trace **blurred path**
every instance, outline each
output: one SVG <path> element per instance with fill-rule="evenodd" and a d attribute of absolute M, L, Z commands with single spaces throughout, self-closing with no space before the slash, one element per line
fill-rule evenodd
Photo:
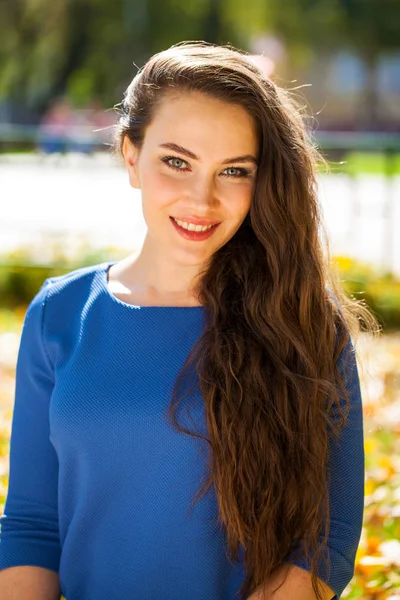
<path fill-rule="evenodd" d="M 112 246 L 134 251 L 140 247 L 145 233 L 145 225 L 141 212 L 140 194 L 129 186 L 127 174 L 114 158 L 106 154 L 99 154 L 92 157 L 75 154 L 64 156 L 8 156 L 0 155 L 0 252 L 39 241 L 43 234 L 65 245 L 66 254 L 81 240 L 86 238 L 94 248 Z M 320 182 L 320 195 L 324 213 L 326 226 L 331 242 L 331 249 L 333 254 L 345 254 L 379 265 L 385 264 L 400 274 L 400 237 L 396 231 L 400 226 L 400 177 L 395 178 L 391 185 L 382 177 L 375 175 L 363 175 L 354 182 L 344 175 L 321 175 Z M 385 205 L 385 197 L 391 201 L 391 210 Z"/>
<path fill-rule="evenodd" d="M 40 157 L 36 156 L 9 158 L 0 157 L 0 192 L 3 208 L 0 214 L 0 252 L 37 241 L 44 234 L 54 240 L 61 239 L 66 245 L 71 247 L 85 237 L 94 247 L 119 246 L 136 249 L 144 234 L 145 226 L 141 213 L 141 196 L 129 186 L 128 179 L 121 167 L 107 155 L 99 155 L 94 158 L 71 154 L 65 157 L 55 155 Z"/>

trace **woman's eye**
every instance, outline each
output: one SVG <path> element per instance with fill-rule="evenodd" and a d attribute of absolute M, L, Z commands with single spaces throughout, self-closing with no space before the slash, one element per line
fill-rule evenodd
<path fill-rule="evenodd" d="M 173 168 L 174 169 L 179 170 L 181 171 L 185 169 L 181 168 L 186 164 L 186 161 L 177 157 L 170 157 L 166 156 L 168 157 L 163 157 L 161 160 L 169 166 Z"/>
<path fill-rule="evenodd" d="M 171 165 L 175 167 L 176 168 L 180 168 L 184 164 L 182 160 L 178 158 L 175 158 L 170 160 Z"/>
<path fill-rule="evenodd" d="M 228 167 L 225 171 L 229 177 L 247 177 L 249 173 L 246 169 L 242 168 Z"/>

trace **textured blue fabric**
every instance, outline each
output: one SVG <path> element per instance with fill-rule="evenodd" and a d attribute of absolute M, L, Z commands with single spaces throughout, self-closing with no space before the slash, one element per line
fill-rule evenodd
<path fill-rule="evenodd" d="M 1 525 L 0 548 L 0 569 L 18 565 L 35 565 L 59 572 L 62 592 L 69 600 L 216 600 L 234 600 L 245 576 L 243 564 L 228 562 L 224 532 L 219 524 L 216 499 L 212 489 L 191 509 L 191 502 L 206 474 L 207 443 L 175 431 L 166 416 L 174 381 L 188 353 L 204 326 L 205 313 L 202 307 L 136 307 L 125 304 L 110 293 L 107 286 L 107 271 L 111 263 L 105 263 L 47 280 L 28 308 L 23 329 L 17 367 L 15 407 L 12 426 L 9 489 Z M 340 364 L 353 404 L 340 444 L 331 446 L 331 576 L 320 573 L 339 597 L 352 576 L 363 516 L 364 462 L 361 397 L 353 348 L 350 341 Z M 206 431 L 201 393 L 196 389 L 190 397 L 190 410 L 200 432 Z M 306 570 L 308 566 L 298 560 L 297 564 Z"/>

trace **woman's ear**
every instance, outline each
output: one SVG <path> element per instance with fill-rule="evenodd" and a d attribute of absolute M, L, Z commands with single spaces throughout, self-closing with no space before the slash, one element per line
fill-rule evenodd
<path fill-rule="evenodd" d="M 132 143 L 126 135 L 125 135 L 122 148 L 124 160 L 126 166 L 128 171 L 130 185 L 136 189 L 141 189 L 140 181 L 139 177 L 138 168 L 139 151 Z"/>

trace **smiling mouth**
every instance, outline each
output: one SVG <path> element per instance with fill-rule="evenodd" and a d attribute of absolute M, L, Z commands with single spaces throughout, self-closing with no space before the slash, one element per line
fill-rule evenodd
<path fill-rule="evenodd" d="M 199 224 L 191 222 L 184 221 L 174 217 L 171 217 L 179 226 L 186 230 L 191 231 L 201 232 L 206 231 L 217 225 L 219 223 L 207 224 Z"/>
<path fill-rule="evenodd" d="M 181 221 L 178 222 L 174 217 L 170 217 L 170 220 L 173 225 L 175 229 L 180 235 L 182 237 L 187 240 L 198 241 L 202 241 L 207 239 L 213 234 L 220 224 L 221 223 L 217 223 L 212 225 L 203 226 L 191 224 Z M 200 227 L 200 230 L 195 228 Z"/>

